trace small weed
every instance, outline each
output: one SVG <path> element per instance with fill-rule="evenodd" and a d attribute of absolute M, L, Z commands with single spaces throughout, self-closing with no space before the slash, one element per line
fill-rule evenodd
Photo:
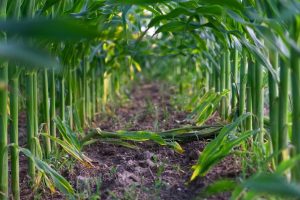
<path fill-rule="evenodd" d="M 170 113 L 167 106 L 164 106 L 163 111 L 163 117 L 166 122 L 169 118 L 170 116 Z"/>
<path fill-rule="evenodd" d="M 109 189 L 108 193 L 108 197 L 110 197 L 107 199 L 115 200 L 119 200 L 118 196 L 117 195 L 114 191 L 110 191 Z"/>
<path fill-rule="evenodd" d="M 69 173 L 67 174 L 72 174 L 74 170 L 74 166 L 76 162 L 76 160 L 71 157 L 63 151 L 58 151 L 56 152 L 55 152 L 51 155 L 49 160 L 46 160 L 52 167 L 58 171 L 64 171 Z"/>
<path fill-rule="evenodd" d="M 160 119 L 159 118 L 159 109 L 156 105 L 154 106 L 155 110 L 155 118 L 153 123 L 153 127 L 154 131 L 159 131 L 159 126 L 160 128 L 159 123 Z"/>
<path fill-rule="evenodd" d="M 175 164 L 174 166 L 173 164 L 173 169 L 178 173 L 182 172 L 181 166 L 179 164 Z"/>
<path fill-rule="evenodd" d="M 102 178 L 100 177 L 78 177 L 77 180 L 76 184 L 78 193 L 77 192 L 77 197 L 80 199 L 94 199 L 92 200 L 100 199 L 101 193 L 100 189 L 101 189 L 102 182 Z"/>
<path fill-rule="evenodd" d="M 123 199 L 126 200 L 133 200 L 138 199 L 138 196 L 139 192 L 138 185 L 136 184 L 132 184 L 134 185 L 131 185 L 127 188 L 125 190 Z"/>
<path fill-rule="evenodd" d="M 165 164 L 163 163 L 160 165 L 159 166 L 157 172 L 157 179 L 155 181 L 155 187 L 156 189 L 160 189 L 165 185 L 162 179 L 162 175 L 165 170 Z"/>
<path fill-rule="evenodd" d="M 117 167 L 115 166 L 113 166 L 110 170 L 110 176 L 112 176 L 116 175 L 117 171 Z"/>

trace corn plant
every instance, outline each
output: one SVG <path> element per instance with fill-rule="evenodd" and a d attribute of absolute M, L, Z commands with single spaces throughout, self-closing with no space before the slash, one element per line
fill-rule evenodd
<path fill-rule="evenodd" d="M 105 111 L 109 102 L 121 97 L 123 85 L 133 82 L 137 73 L 146 71 L 174 82 L 180 94 L 194 93 L 192 99 L 186 108 L 192 111 L 188 119 L 201 126 L 214 113 L 219 112 L 223 123 L 229 123 L 206 148 L 195 167 L 192 179 L 199 175 L 203 175 L 217 162 L 230 153 L 235 146 L 242 145 L 252 151 L 254 146 L 243 143 L 249 138 L 250 143 L 259 145 L 263 159 L 271 157 L 273 172 L 284 163 L 297 157 L 300 152 L 300 107 L 299 36 L 300 32 L 299 13 L 300 6 L 298 0 L 272 0 L 268 1 L 250 0 L 209 1 L 203 0 L 188 1 L 127 0 L 117 1 L 79 0 L 43 1 L 27 0 L 1 0 L 0 5 L 0 163 L 0 199 L 10 198 L 9 187 L 8 158 L 11 157 L 11 191 L 14 199 L 20 199 L 19 182 L 19 168 L 18 125 L 19 111 L 25 111 L 27 115 L 27 149 L 21 149 L 28 157 L 28 171 L 32 184 L 38 175 L 37 171 L 50 171 L 50 177 L 65 187 L 58 186 L 65 192 L 74 193 L 64 179 L 42 162 L 42 157 L 51 158 L 55 152 L 64 150 L 81 162 L 92 167 L 90 160 L 81 152 L 84 145 L 100 140 L 129 147 L 133 147 L 129 141 L 142 141 L 151 140 L 161 145 L 168 145 L 181 153 L 182 150 L 178 142 L 198 136 L 213 136 L 221 127 L 213 127 L 205 132 L 200 127 L 195 127 L 157 132 L 142 131 L 130 132 L 125 130 L 114 132 L 92 129 L 88 134 L 83 131 L 90 128 L 98 113 Z M 272 182 L 279 181 L 298 198 L 297 193 L 279 177 L 259 176 L 245 183 L 246 187 L 257 189 L 254 185 L 259 181 Z M 287 171 L 295 182 L 300 182 L 299 161 L 295 161 L 293 166 Z M 264 109 L 267 105 L 269 112 L 267 117 Z M 45 175 L 45 179 L 48 184 L 50 179 Z M 9 140 L 12 146 L 8 152 Z M 233 134 L 235 139 L 229 139 Z M 39 145 L 43 151 L 39 152 Z"/>

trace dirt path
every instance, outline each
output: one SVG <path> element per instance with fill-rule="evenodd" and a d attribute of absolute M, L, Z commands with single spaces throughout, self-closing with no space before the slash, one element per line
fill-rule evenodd
<path fill-rule="evenodd" d="M 207 176 L 189 184 L 188 181 L 191 175 L 191 166 L 196 163 L 200 151 L 202 151 L 207 141 L 202 140 L 184 144 L 181 145 L 185 149 L 185 153 L 181 155 L 166 147 L 162 147 L 149 142 L 137 145 L 141 148 L 138 151 L 118 146 L 100 143 L 92 145 L 86 149 L 87 155 L 94 160 L 97 169 L 89 170 L 77 165 L 74 175 L 69 178 L 76 181 L 75 186 L 84 190 L 79 182 L 86 181 L 90 182 L 88 191 L 84 191 L 91 194 L 100 191 L 101 199 L 172 199 L 191 199 L 196 197 L 203 189 L 208 184 L 222 177 L 236 177 L 240 172 L 239 164 L 231 157 L 229 157 L 211 171 Z M 97 125 L 103 130 L 159 130 L 174 128 L 182 126 L 179 122 L 185 118 L 187 113 L 175 110 L 170 103 L 170 91 L 157 83 L 143 85 L 134 89 L 131 94 L 132 99 L 128 104 L 116 109 L 114 116 L 100 115 Z M 228 199 L 228 193 L 223 195 L 209 198 L 210 199 Z"/>
<path fill-rule="evenodd" d="M 74 168 L 70 167 L 66 167 L 62 168 L 61 172 L 80 193 L 80 199 L 92 199 L 93 195 L 101 197 L 101 199 L 126 199 L 154 200 L 158 199 L 173 200 L 197 199 L 198 194 L 210 183 L 221 178 L 229 178 L 238 176 L 240 172 L 240 164 L 232 157 L 227 158 L 210 172 L 206 177 L 200 178 L 190 184 L 188 182 L 192 172 L 190 167 L 196 163 L 199 154 L 205 146 L 207 140 L 201 140 L 183 144 L 182 146 L 186 152 L 181 155 L 166 147 L 159 146 L 150 142 L 142 143 L 136 143 L 141 149 L 135 150 L 110 144 L 98 143 L 93 144 L 85 149 L 86 155 L 90 157 L 96 167 L 92 169 L 85 168 L 77 163 Z M 101 114 L 93 125 L 104 130 L 114 131 L 115 130 L 164 130 L 183 126 L 187 124 L 179 123 L 186 117 L 188 113 L 176 110 L 170 103 L 170 89 L 158 83 L 152 83 L 135 87 L 131 93 L 130 101 L 118 108 L 111 108 L 111 114 Z M 42 196 L 47 199 L 64 199 L 60 194 Z M 207 199 L 228 199 L 229 194 L 222 194 L 222 195 L 211 197 Z M 23 199 L 28 199 L 31 195 L 25 195 Z"/>

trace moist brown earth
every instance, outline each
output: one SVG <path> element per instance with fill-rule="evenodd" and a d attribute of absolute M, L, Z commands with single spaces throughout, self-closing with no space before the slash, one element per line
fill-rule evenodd
<path fill-rule="evenodd" d="M 181 145 L 185 151 L 183 154 L 179 154 L 166 147 L 160 146 L 151 142 L 135 143 L 139 148 L 139 150 L 131 149 L 111 144 L 107 144 L 99 142 L 90 145 L 84 150 L 85 154 L 93 160 L 94 168 L 86 168 L 77 162 L 73 169 L 66 168 L 61 170 L 61 174 L 66 177 L 78 192 L 81 199 L 133 199 L 150 200 L 163 199 L 167 200 L 204 199 L 200 195 L 204 190 L 206 186 L 217 180 L 224 178 L 236 178 L 241 173 L 241 165 L 239 159 L 233 156 L 229 156 L 211 170 L 205 177 L 201 177 L 192 182 L 189 182 L 192 172 L 191 168 L 197 161 L 199 155 L 209 141 L 209 139 L 204 139 L 182 144 Z M 110 131 L 121 130 L 149 130 L 153 131 L 170 129 L 188 125 L 184 120 L 189 113 L 177 110 L 170 104 L 172 92 L 166 85 L 162 85 L 158 83 L 149 83 L 134 87 L 130 94 L 129 101 L 123 104 L 119 107 L 112 107 L 104 114 L 99 114 L 92 126 Z M 21 168 L 21 179 L 22 199 L 32 199 L 33 195 L 26 185 L 25 168 Z M 46 189 L 40 196 L 44 199 L 66 199 L 60 193 L 50 194 Z M 230 194 L 223 193 L 218 195 L 207 197 L 205 199 L 229 199 Z M 219 120 L 216 114 L 208 122 L 209 125 L 215 123 Z"/>

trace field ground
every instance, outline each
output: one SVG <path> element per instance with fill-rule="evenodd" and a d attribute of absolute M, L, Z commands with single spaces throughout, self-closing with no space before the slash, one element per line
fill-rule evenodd
<path fill-rule="evenodd" d="M 194 199 L 201 199 L 200 194 L 207 185 L 221 178 L 236 178 L 242 170 L 238 159 L 232 156 L 228 157 L 215 167 L 204 177 L 198 178 L 196 181 L 189 183 L 189 179 L 192 173 L 191 168 L 197 161 L 199 154 L 203 149 L 208 140 L 203 140 L 189 142 L 182 144 L 185 152 L 181 155 L 166 147 L 160 146 L 151 142 L 136 143 L 140 150 L 131 149 L 110 144 L 100 143 L 100 142 L 92 144 L 85 149 L 85 154 L 93 160 L 94 168 L 86 168 L 72 160 L 67 158 L 62 162 L 60 169 L 63 176 L 67 178 L 78 191 L 81 198 L 96 198 L 99 196 L 103 199 Z M 155 82 L 135 86 L 132 90 L 128 100 L 120 106 L 110 106 L 109 111 L 104 114 L 99 114 L 93 125 L 102 129 L 111 131 L 120 130 L 148 130 L 155 131 L 181 127 L 187 125 L 185 119 L 188 113 L 176 109 L 171 102 L 172 90 L 166 84 L 162 84 Z M 27 186 L 25 160 L 21 158 L 24 163 L 21 171 L 22 193 L 22 199 L 29 199 L 38 194 L 41 199 L 64 199 L 59 193 L 51 194 L 47 191 L 40 190 L 35 195 Z M 218 196 L 212 196 L 206 199 L 228 199 L 230 194 L 224 193 Z M 213 119 L 209 120 L 208 124 L 216 123 L 219 119 L 215 116 Z M 67 168 L 61 166 L 69 166 Z"/>

